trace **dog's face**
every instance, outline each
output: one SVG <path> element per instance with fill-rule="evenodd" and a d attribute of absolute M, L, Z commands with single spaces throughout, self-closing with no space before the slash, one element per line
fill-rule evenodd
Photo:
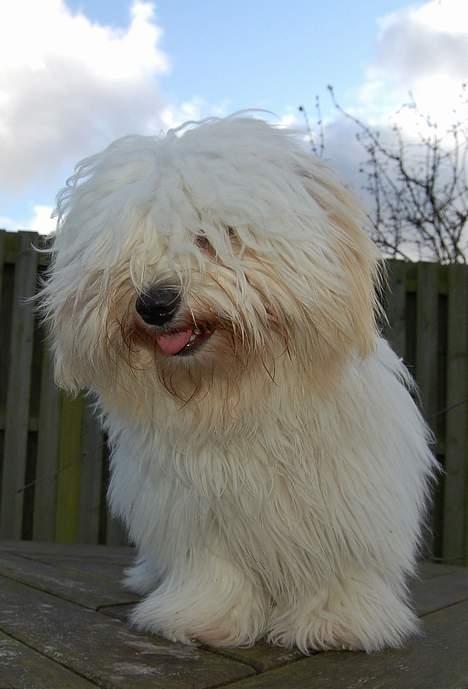
<path fill-rule="evenodd" d="M 51 324 L 58 382 L 67 389 L 93 388 L 108 400 L 124 400 L 165 395 L 186 401 L 200 399 L 212 390 L 228 395 L 246 384 L 252 396 L 253 381 L 274 381 L 278 369 L 319 381 L 325 372 L 357 351 L 364 356 L 373 346 L 375 338 L 374 308 L 375 250 L 362 229 L 363 213 L 324 165 L 312 157 L 290 133 L 249 117 L 205 122 L 178 135 L 170 133 L 164 138 L 130 137 L 117 141 L 102 153 L 81 163 L 67 187 L 58 198 L 59 227 L 54 245 L 54 261 L 42 296 L 45 313 Z"/>

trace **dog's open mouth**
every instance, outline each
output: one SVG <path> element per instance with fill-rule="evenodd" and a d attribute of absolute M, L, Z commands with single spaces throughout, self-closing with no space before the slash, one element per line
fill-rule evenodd
<path fill-rule="evenodd" d="M 213 328 L 207 325 L 199 325 L 186 329 L 172 330 L 165 332 L 156 334 L 156 341 L 162 353 L 168 356 L 180 356 L 192 354 L 196 351 L 210 338 L 213 333 Z"/>

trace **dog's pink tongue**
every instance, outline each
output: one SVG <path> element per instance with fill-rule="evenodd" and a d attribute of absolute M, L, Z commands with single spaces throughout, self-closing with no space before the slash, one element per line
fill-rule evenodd
<path fill-rule="evenodd" d="M 186 345 L 189 341 L 193 333 L 192 328 L 187 330 L 165 334 L 161 334 L 157 336 L 157 341 L 160 348 L 165 355 L 174 355 L 180 352 Z"/>

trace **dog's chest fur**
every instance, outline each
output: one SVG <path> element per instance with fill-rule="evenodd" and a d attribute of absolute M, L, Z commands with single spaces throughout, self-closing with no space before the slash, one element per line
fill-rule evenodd
<path fill-rule="evenodd" d="M 382 345 L 380 353 L 348 374 L 340 389 L 339 394 L 321 413 L 316 409 L 292 409 L 290 418 L 271 419 L 252 437 L 240 437 L 224 445 L 208 440 L 203 446 L 177 451 L 169 444 L 163 431 L 156 434 L 151 445 L 147 433 L 124 427 L 118 435 L 113 458 L 110 494 L 113 509 L 123 516 L 138 547 L 162 571 L 184 564 L 194 546 L 220 557 L 227 552 L 245 568 L 260 576 L 266 586 L 278 589 L 282 581 L 310 582 L 316 576 L 321 580 L 359 552 L 367 554 L 371 543 L 376 568 L 392 566 L 387 553 L 400 546 L 395 528 L 395 514 L 401 514 L 400 520 L 417 523 L 415 512 L 422 496 L 414 494 L 421 482 L 410 480 L 404 484 L 396 478 L 403 472 L 426 472 L 426 448 L 422 437 L 419 448 L 412 430 L 417 412 L 408 394 L 391 369 L 397 366 L 396 357 Z M 420 459 L 404 466 L 409 452 Z M 401 414 L 401 404 L 407 405 L 407 415 Z M 375 530 L 379 531 L 380 539 L 371 538 Z M 378 391 L 385 388 L 385 399 Z"/>

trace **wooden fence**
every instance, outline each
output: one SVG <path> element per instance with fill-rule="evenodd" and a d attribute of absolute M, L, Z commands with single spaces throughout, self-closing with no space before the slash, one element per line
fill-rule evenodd
<path fill-rule="evenodd" d="M 85 399 L 71 400 L 57 390 L 53 382 L 51 362 L 43 331 L 26 299 L 35 293 L 38 276 L 45 269 L 46 258 L 30 249 L 39 240 L 34 233 L 0 231 L 1 354 L 0 359 L 0 538 L 20 538 L 69 542 L 117 544 L 125 542 L 124 530 L 108 515 L 105 499 L 108 477 L 108 454 L 104 438 Z M 448 562 L 468 563 L 468 267 L 389 261 L 389 288 L 384 297 L 389 323 L 383 329 L 394 348 L 410 367 L 419 385 L 422 408 L 437 438 L 436 453 L 446 472 L 437 489 L 432 518 L 434 535 L 431 545 L 433 556 Z"/>
<path fill-rule="evenodd" d="M 83 399 L 73 400 L 61 393 L 54 384 L 51 360 L 46 342 L 46 334 L 35 316 L 34 308 L 26 300 L 35 294 L 40 274 L 46 267 L 47 258 L 32 249 L 40 240 L 36 234 L 28 232 L 10 233 L 0 230 L 0 297 L 1 301 L 0 400 L 0 539 L 28 539 L 65 542 L 121 544 L 127 542 L 122 526 L 108 514 L 105 497 L 108 480 L 108 455 L 104 438 L 88 404 Z"/>

